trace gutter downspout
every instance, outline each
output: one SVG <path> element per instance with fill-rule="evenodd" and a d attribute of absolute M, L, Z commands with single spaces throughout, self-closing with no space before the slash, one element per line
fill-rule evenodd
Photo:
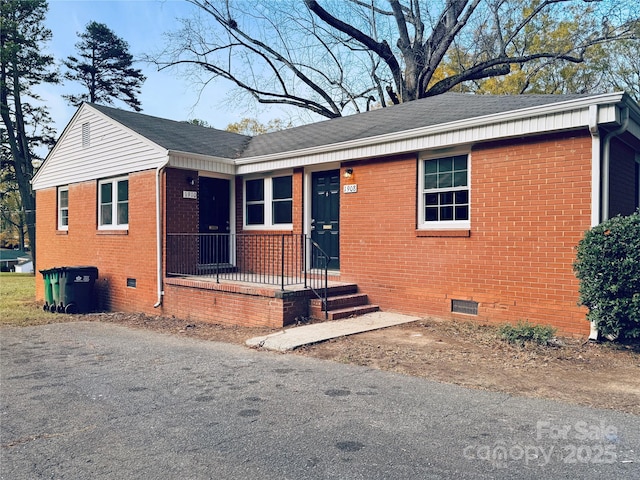
<path fill-rule="evenodd" d="M 598 124 L 598 115 L 599 109 L 598 105 L 591 105 L 589 108 L 589 129 L 592 139 L 592 145 L 591 150 L 592 154 L 591 171 L 591 183 L 592 187 L 591 206 L 591 227 L 599 225 L 601 216 L 601 205 L 600 201 L 601 197 L 601 149 L 600 134 Z"/>
<path fill-rule="evenodd" d="M 162 214 L 160 177 L 165 168 L 169 164 L 170 158 L 168 154 L 166 160 L 156 168 L 156 222 L 157 242 L 156 246 L 157 250 L 157 290 L 158 298 L 157 303 L 152 307 L 157 308 L 161 306 L 164 293 L 163 289 L 162 268 L 162 241 L 163 237 L 161 228 L 162 226 L 161 218 Z"/>
<path fill-rule="evenodd" d="M 601 213 L 601 164 L 601 149 L 600 134 L 598 124 L 598 113 L 599 109 L 598 105 L 591 105 L 589 108 L 589 129 L 592 139 L 592 145 L 591 149 L 592 153 L 591 174 L 592 195 L 591 198 L 591 226 L 592 228 L 600 223 Z M 591 321 L 590 326 L 589 340 L 598 341 L 599 333 L 595 322 Z"/>
<path fill-rule="evenodd" d="M 610 165 L 610 143 L 612 138 L 625 132 L 628 127 L 629 121 L 629 108 L 625 106 L 622 110 L 621 113 L 622 120 L 619 128 L 609 133 L 605 136 L 603 141 L 602 162 L 602 221 L 609 219 L 609 195 Z"/>
<path fill-rule="evenodd" d="M 592 139 L 592 172 L 591 227 L 598 225 L 602 221 L 607 220 L 609 216 L 609 191 L 610 169 L 610 143 L 612 138 L 625 132 L 628 126 L 629 114 L 628 106 L 622 110 L 622 122 L 620 127 L 606 135 L 602 142 L 602 149 L 601 146 L 600 135 L 598 125 L 598 105 L 591 105 L 589 108 L 589 129 Z M 595 323 L 591 321 L 590 328 L 589 340 L 598 340 L 599 332 Z"/>

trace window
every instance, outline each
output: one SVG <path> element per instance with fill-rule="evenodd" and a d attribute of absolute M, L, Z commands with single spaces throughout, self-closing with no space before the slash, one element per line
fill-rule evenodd
<path fill-rule="evenodd" d="M 59 187 L 58 192 L 58 230 L 68 230 L 68 217 L 69 213 L 68 202 L 69 191 L 68 186 L 63 187 Z"/>
<path fill-rule="evenodd" d="M 272 179 L 273 194 L 272 209 L 272 218 L 274 224 L 292 224 L 292 176 L 285 176 L 283 177 L 277 177 Z"/>
<path fill-rule="evenodd" d="M 245 227 L 288 229 L 292 228 L 292 175 L 245 180 Z"/>
<path fill-rule="evenodd" d="M 246 206 L 246 225 L 264 225 L 264 205 L 265 201 L 264 196 L 264 179 L 257 179 L 255 180 L 248 180 L 245 184 Z"/>
<path fill-rule="evenodd" d="M 100 229 L 128 229 L 128 178 L 116 178 L 118 179 L 104 180 L 99 182 L 99 199 L 98 224 Z"/>
<path fill-rule="evenodd" d="M 420 167 L 420 213 L 419 224 L 420 228 L 469 228 L 469 210 L 470 204 L 468 154 L 421 160 Z"/>

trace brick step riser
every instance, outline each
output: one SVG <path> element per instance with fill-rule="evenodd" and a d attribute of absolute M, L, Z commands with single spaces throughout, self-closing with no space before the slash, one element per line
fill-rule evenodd
<path fill-rule="evenodd" d="M 353 295 L 334 297 L 329 297 L 327 300 L 327 305 L 329 310 L 340 308 L 355 307 L 355 306 L 366 305 L 368 302 L 368 298 L 366 294 L 353 294 Z M 310 301 L 311 308 L 315 308 L 322 309 L 322 300 L 315 298 Z"/>
<path fill-rule="evenodd" d="M 358 290 L 358 286 L 354 284 L 347 285 L 343 285 L 335 286 L 328 287 L 327 292 L 328 297 L 337 296 L 343 295 L 356 294 Z M 318 293 L 322 294 L 324 290 L 319 288 Z"/>

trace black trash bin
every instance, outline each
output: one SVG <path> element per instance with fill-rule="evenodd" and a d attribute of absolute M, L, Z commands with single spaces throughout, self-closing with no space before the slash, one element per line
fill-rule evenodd
<path fill-rule="evenodd" d="M 89 266 L 78 266 L 74 267 L 59 267 L 60 296 L 60 301 L 58 305 L 58 312 L 62 312 L 70 314 L 77 313 L 87 313 L 95 309 L 95 303 L 93 289 L 98 276 L 98 271 L 97 267 Z"/>

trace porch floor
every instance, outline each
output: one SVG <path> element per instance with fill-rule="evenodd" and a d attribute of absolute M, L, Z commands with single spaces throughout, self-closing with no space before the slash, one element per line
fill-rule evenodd
<path fill-rule="evenodd" d="M 210 284 L 221 285 L 233 285 L 250 289 L 271 290 L 276 291 L 297 292 L 311 289 L 308 284 L 305 288 L 304 282 L 301 282 L 299 278 L 284 277 L 284 289 L 282 284 L 282 280 L 279 275 L 275 276 L 264 275 L 253 281 L 243 280 L 237 279 L 237 274 L 233 273 L 220 273 L 218 277 L 210 275 L 173 275 L 165 278 L 165 280 L 174 285 L 176 281 L 202 282 Z M 352 285 L 352 283 L 328 280 L 328 288 Z M 317 278 L 312 281 L 317 284 Z"/>

